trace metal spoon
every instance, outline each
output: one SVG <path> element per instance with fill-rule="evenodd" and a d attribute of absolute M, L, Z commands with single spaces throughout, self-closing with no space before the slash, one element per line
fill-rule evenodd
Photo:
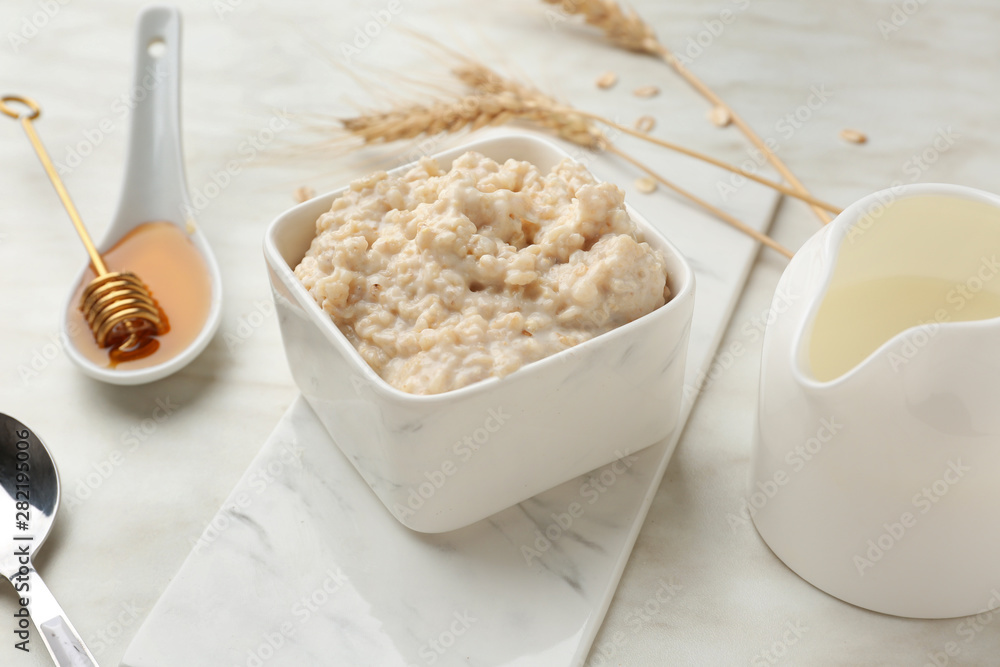
<path fill-rule="evenodd" d="M 0 572 L 12 582 L 20 601 L 27 600 L 27 610 L 47 649 L 58 667 L 98 667 L 96 661 L 50 591 L 32 565 L 32 557 L 46 539 L 59 505 L 60 486 L 57 468 L 43 442 L 26 426 L 10 416 L 0 413 Z M 17 626 L 15 633 L 16 641 L 30 640 L 27 621 L 21 607 L 14 615 Z"/>

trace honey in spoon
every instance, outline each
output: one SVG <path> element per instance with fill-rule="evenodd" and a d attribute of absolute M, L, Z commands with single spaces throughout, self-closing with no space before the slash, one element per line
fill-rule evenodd
<path fill-rule="evenodd" d="M 98 345 L 79 305 L 83 289 L 95 276 L 92 266 L 88 268 L 76 289 L 66 316 L 69 340 L 81 354 L 98 365 L 119 370 L 129 370 L 155 366 L 182 352 L 195 340 L 207 321 L 211 303 L 211 280 L 207 264 L 199 251 L 183 229 L 169 222 L 148 222 L 137 226 L 101 256 L 110 271 L 131 271 L 140 274 L 160 309 L 168 318 L 165 333 L 147 338 L 148 342 L 137 349 L 123 353 L 114 348 L 103 348 Z"/>

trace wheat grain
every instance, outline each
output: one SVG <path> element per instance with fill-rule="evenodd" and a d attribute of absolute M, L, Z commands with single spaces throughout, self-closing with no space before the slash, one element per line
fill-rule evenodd
<path fill-rule="evenodd" d="M 650 177 L 647 176 L 638 178 L 635 182 L 635 187 L 640 193 L 647 194 L 653 193 L 658 188 L 657 181 Z"/>
<path fill-rule="evenodd" d="M 728 108 L 724 106 L 715 106 L 706 113 L 710 121 L 715 125 L 719 127 L 726 127 L 732 123 L 732 115 Z"/>
<path fill-rule="evenodd" d="M 840 137 L 845 141 L 856 144 L 862 144 L 867 143 L 867 136 L 863 133 L 857 130 L 851 129 L 845 129 L 840 132 Z"/>
<path fill-rule="evenodd" d="M 651 132 L 656 127 L 656 121 L 654 117 L 649 115 L 645 115 L 638 118 L 635 122 L 635 129 L 640 132 L 645 133 Z"/>
<path fill-rule="evenodd" d="M 315 197 L 315 190 L 308 186 L 302 186 L 297 188 L 293 194 L 294 199 L 300 203 L 307 201 Z"/>
<path fill-rule="evenodd" d="M 596 86 L 601 89 L 608 89 L 614 86 L 618 82 L 618 77 L 616 73 L 612 71 L 607 71 L 598 77 L 595 82 Z"/>

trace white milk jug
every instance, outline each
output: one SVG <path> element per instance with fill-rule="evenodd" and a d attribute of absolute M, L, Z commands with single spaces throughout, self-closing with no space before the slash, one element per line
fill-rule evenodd
<path fill-rule="evenodd" d="M 804 579 L 833 596 L 870 610 L 907 617 L 940 618 L 968 615 L 1000 607 L 1000 197 L 961 186 L 917 184 L 874 193 L 851 206 L 808 241 L 790 262 L 780 281 L 764 342 L 749 502 L 757 530 L 777 556 Z"/>

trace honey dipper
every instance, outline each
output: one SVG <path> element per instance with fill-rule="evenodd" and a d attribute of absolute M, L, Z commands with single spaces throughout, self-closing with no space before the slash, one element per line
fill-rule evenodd
<path fill-rule="evenodd" d="M 131 272 L 115 272 L 109 271 L 91 239 L 53 163 L 33 126 L 33 122 L 40 117 L 40 106 L 32 99 L 15 95 L 0 97 L 0 112 L 19 121 L 41 162 L 86 249 L 96 276 L 83 290 L 80 305 L 98 345 L 121 355 L 133 354 L 151 342 L 153 336 L 165 333 L 167 329 L 166 318 L 141 279 Z M 20 112 L 11 107 L 10 103 L 22 104 L 24 109 Z"/>

